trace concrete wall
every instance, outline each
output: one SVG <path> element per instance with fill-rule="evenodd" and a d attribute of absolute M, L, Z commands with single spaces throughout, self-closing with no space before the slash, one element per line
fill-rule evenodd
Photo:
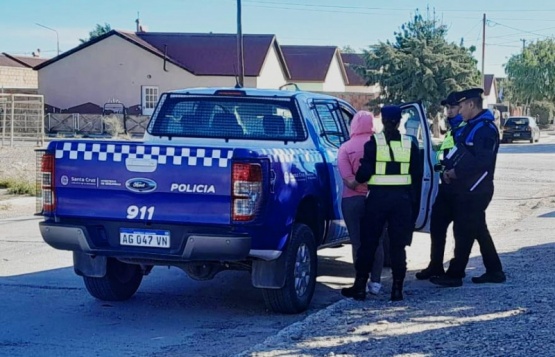
<path fill-rule="evenodd" d="M 370 110 L 368 103 L 369 101 L 377 96 L 376 94 L 363 93 L 351 92 L 323 92 L 326 94 L 334 96 L 344 100 L 348 102 L 357 110 Z"/>
<path fill-rule="evenodd" d="M 323 91 L 323 83 L 321 82 L 304 82 L 294 81 L 300 89 L 304 91 L 319 92 Z"/>
<path fill-rule="evenodd" d="M 322 87 L 322 91 L 345 92 L 345 78 L 344 78 L 341 66 L 338 60 L 338 55 L 336 51 L 336 55 L 333 56 L 329 69 Z"/>
<path fill-rule="evenodd" d="M 38 88 L 38 79 L 37 72 L 30 68 L 0 66 L 0 88 L 34 89 Z"/>
<path fill-rule="evenodd" d="M 235 86 L 235 77 L 195 76 L 187 71 L 168 62 L 166 66 L 167 72 L 163 68 L 163 59 L 117 36 L 113 35 L 39 70 L 38 75 L 39 93 L 45 95 L 45 103 L 63 109 L 84 103 L 91 102 L 101 106 L 108 101 L 116 99 L 128 107 L 141 103 L 141 86 L 157 86 L 160 92 L 191 87 L 222 86 Z M 251 86 L 256 85 L 256 78 L 245 78 L 246 85 Z"/>
<path fill-rule="evenodd" d="M 288 82 L 284 74 L 276 51 L 274 46 L 271 46 L 264 63 L 262 67 L 260 75 L 256 81 L 256 87 L 259 88 L 273 89 L 277 89 L 284 84 Z"/>

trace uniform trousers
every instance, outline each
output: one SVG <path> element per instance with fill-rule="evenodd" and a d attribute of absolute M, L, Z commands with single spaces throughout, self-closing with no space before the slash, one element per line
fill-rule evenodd
<path fill-rule="evenodd" d="M 484 192 L 468 193 L 459 193 L 455 194 L 454 203 L 454 228 L 455 246 L 454 257 L 451 261 L 447 271 L 447 275 L 454 278 L 463 278 L 465 275 L 465 270 L 468 263 L 474 240 L 478 241 L 484 265 L 487 273 L 491 273 L 502 272 L 502 266 L 492 238 L 487 227 L 485 212 L 493 196 L 493 189 Z"/>
<path fill-rule="evenodd" d="M 385 225 L 388 224 L 388 231 L 390 242 L 391 267 L 394 280 L 404 280 L 406 273 L 406 256 L 405 247 L 411 243 L 414 226 L 414 221 L 412 215 L 412 201 L 410 192 L 400 187 L 390 188 L 372 187 L 365 203 L 365 210 L 361 225 L 361 244 L 358 250 L 355 265 L 357 276 L 367 277 L 373 266 L 375 253 Z"/>
<path fill-rule="evenodd" d="M 362 224 L 365 211 L 365 205 L 366 197 L 363 195 L 359 195 L 355 196 L 347 197 L 342 198 L 342 211 L 345 223 L 349 234 L 350 240 L 352 246 L 353 262 L 356 262 L 356 255 L 360 245 L 361 224 Z M 384 256 L 383 239 L 380 239 L 376 251 L 374 258 L 374 262 L 372 266 L 370 277 L 371 282 L 380 283 L 384 262 Z"/>
<path fill-rule="evenodd" d="M 431 247 L 431 258 L 429 266 L 433 269 L 443 270 L 443 264 L 447 233 L 449 225 L 454 221 L 454 210 L 455 197 L 454 193 L 448 188 L 446 184 L 440 184 L 439 187 L 438 193 L 434 202 L 432 210 L 430 227 Z"/>

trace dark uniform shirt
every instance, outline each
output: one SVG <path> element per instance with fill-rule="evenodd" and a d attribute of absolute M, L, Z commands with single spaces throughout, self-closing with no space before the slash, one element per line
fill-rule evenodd
<path fill-rule="evenodd" d="M 494 122 L 493 114 L 488 110 L 484 110 L 474 118 L 468 121 L 456 138 L 456 146 L 466 152 L 466 153 L 454 167 L 457 178 L 451 181 L 451 184 L 457 192 L 486 192 L 493 191 L 493 181 L 497 154 L 499 146 L 499 135 Z"/>

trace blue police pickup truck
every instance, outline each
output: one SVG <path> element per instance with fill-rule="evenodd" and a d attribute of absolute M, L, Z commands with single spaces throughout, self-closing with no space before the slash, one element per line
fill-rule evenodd
<path fill-rule="evenodd" d="M 317 249 L 349 241 L 340 210 L 342 182 L 337 169 L 336 157 L 339 145 L 349 138 L 349 123 L 355 111 L 348 103 L 334 97 L 299 91 L 221 88 L 215 89 L 203 88 L 169 92 L 162 95 L 141 141 L 56 140 L 50 143 L 41 157 L 42 213 L 44 220 L 39 224 L 43 239 L 54 248 L 73 251 L 74 271 L 82 277 L 89 293 L 96 298 L 111 301 L 128 299 L 136 292 L 143 278 L 155 266 L 179 267 L 193 279 L 208 280 L 224 269 L 246 270 L 250 272 L 253 286 L 261 289 L 267 308 L 282 313 L 297 313 L 306 310 L 314 293 L 317 274 Z M 423 110 L 419 104 L 405 104 L 403 130 L 420 143 L 424 165 L 419 215 L 414 229 L 423 230 L 427 228 L 437 178 L 433 172 L 433 158 L 430 135 Z"/>

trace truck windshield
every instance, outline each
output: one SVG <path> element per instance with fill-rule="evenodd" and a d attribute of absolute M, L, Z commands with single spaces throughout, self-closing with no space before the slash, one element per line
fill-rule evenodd
<path fill-rule="evenodd" d="M 299 116 L 298 110 L 293 98 L 237 97 L 213 96 L 195 96 L 180 94 L 168 94 L 161 98 L 160 103 L 149 124 L 148 131 L 151 135 L 160 136 L 196 137 L 212 138 L 293 141 L 300 141 L 305 140 L 307 136 L 305 127 Z"/>

